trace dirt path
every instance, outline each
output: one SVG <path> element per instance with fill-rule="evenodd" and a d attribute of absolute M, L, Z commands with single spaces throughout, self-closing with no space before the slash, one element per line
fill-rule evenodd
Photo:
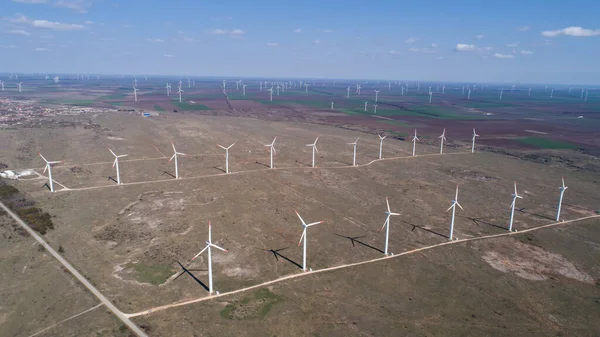
<path fill-rule="evenodd" d="M 10 216 L 56 259 L 76 278 L 91 292 L 110 310 L 133 332 L 140 337 L 147 337 L 147 334 L 143 331 L 115 306 L 101 293 L 81 274 L 62 256 L 58 253 L 46 242 L 28 225 L 16 214 L 1 202 L 0 203 L 0 207 Z"/>
<path fill-rule="evenodd" d="M 33 337 L 38 335 L 59 325 L 70 320 L 80 316 L 96 309 L 102 306 L 104 304 L 102 303 L 99 304 L 93 307 L 82 312 L 72 316 L 41 330 L 29 336 L 29 337 Z"/>
<path fill-rule="evenodd" d="M 516 232 L 510 232 L 458 240 L 449 241 L 429 246 L 423 247 L 397 254 L 355 263 L 341 265 L 303 273 L 290 275 L 244 288 L 216 295 L 199 298 L 165 305 L 156 307 L 135 313 L 123 314 L 129 318 L 151 314 L 155 312 L 177 307 L 210 300 L 221 297 L 228 296 L 252 290 L 273 284 L 305 276 L 337 270 L 381 261 L 398 257 L 412 254 L 439 247 L 473 241 L 488 239 L 521 234 L 555 226 L 571 224 L 581 221 L 596 218 L 600 218 L 600 215 L 589 216 L 560 222 L 556 222 Z"/>

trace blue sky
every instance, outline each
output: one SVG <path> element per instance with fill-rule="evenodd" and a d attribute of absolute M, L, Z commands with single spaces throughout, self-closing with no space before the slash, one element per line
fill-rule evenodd
<path fill-rule="evenodd" d="M 600 18 L 600 1 L 571 1 L 507 0 L 494 2 L 465 0 L 459 1 L 387 1 L 310 0 L 294 1 L 207 1 L 73 0 L 0 0 L 0 51 L 2 72 L 99 73 L 151 75 L 212 76 L 287 78 L 331 78 L 530 83 L 595 84 L 600 82 Z"/>

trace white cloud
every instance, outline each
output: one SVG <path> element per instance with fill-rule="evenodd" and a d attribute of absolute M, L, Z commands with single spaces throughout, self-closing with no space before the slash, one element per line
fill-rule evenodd
<path fill-rule="evenodd" d="M 28 4 L 41 4 L 46 3 L 49 1 L 47 0 L 12 0 L 12 2 Z"/>
<path fill-rule="evenodd" d="M 483 34 L 478 34 L 474 36 L 476 40 L 477 39 L 482 39 L 486 36 Z"/>
<path fill-rule="evenodd" d="M 315 45 L 317 45 L 321 43 L 321 40 L 316 39 L 311 42 Z"/>
<path fill-rule="evenodd" d="M 155 38 L 146 38 L 145 40 L 149 42 L 158 43 L 163 43 L 164 41 L 163 39 Z"/>
<path fill-rule="evenodd" d="M 302 31 L 302 29 L 300 28 L 295 29 L 293 32 L 296 33 L 301 33 Z"/>
<path fill-rule="evenodd" d="M 570 36 L 579 37 L 583 37 L 600 36 L 600 29 L 586 29 L 579 27 L 572 26 L 566 28 L 550 31 L 544 31 L 540 34 L 546 37 L 555 37 L 563 35 Z"/>
<path fill-rule="evenodd" d="M 230 38 L 239 39 L 243 38 L 243 36 L 247 33 L 243 30 L 239 29 L 231 29 L 233 30 L 227 29 L 215 29 L 211 31 L 210 30 L 209 34 L 214 35 L 224 35 L 228 34 Z"/>
<path fill-rule="evenodd" d="M 522 50 L 519 52 L 523 55 L 531 55 L 535 53 L 532 51 L 526 50 Z"/>
<path fill-rule="evenodd" d="M 528 26 L 520 26 L 522 27 L 518 27 L 517 30 L 525 32 L 526 31 L 530 30 L 530 27 Z"/>
<path fill-rule="evenodd" d="M 405 43 L 410 44 L 411 44 L 417 41 L 418 39 L 419 38 L 409 37 L 408 39 L 404 41 Z"/>
<path fill-rule="evenodd" d="M 222 29 L 215 29 L 211 31 L 210 30 L 209 34 L 214 35 L 220 35 L 227 34 L 228 32 L 228 30 Z"/>
<path fill-rule="evenodd" d="M 411 47 L 413 48 L 409 48 L 408 51 L 416 53 L 436 53 L 436 51 L 428 48 L 421 48 Z"/>
<path fill-rule="evenodd" d="M 16 35 L 30 36 L 31 34 L 31 33 L 26 31 L 22 29 L 10 29 L 12 30 L 8 30 L 8 33 Z"/>
<path fill-rule="evenodd" d="M 83 14 L 88 12 L 88 10 L 92 5 L 92 1 L 90 0 L 59 0 L 54 2 L 54 6 L 66 8 L 74 10 L 79 13 Z"/>
<path fill-rule="evenodd" d="M 324 29 L 322 30 L 321 31 L 321 32 L 326 33 L 331 33 L 334 31 L 330 29 Z"/>
<path fill-rule="evenodd" d="M 275 47 L 279 46 L 279 44 L 275 42 L 266 42 L 266 46 L 271 47 Z"/>
<path fill-rule="evenodd" d="M 4 19 L 12 23 L 21 24 L 27 24 L 33 27 L 43 29 L 48 29 L 60 31 L 71 31 L 80 30 L 84 29 L 84 25 L 55 22 L 44 20 L 40 20 L 30 19 L 25 16 L 18 14 L 13 17 Z"/>
<path fill-rule="evenodd" d="M 183 40 L 187 42 L 193 42 L 194 40 L 193 38 L 189 37 L 184 37 Z"/>
<path fill-rule="evenodd" d="M 93 21 L 88 20 L 83 23 L 87 25 L 92 25 L 93 23 Z"/>
<path fill-rule="evenodd" d="M 517 43 L 511 43 L 504 45 L 508 48 L 515 48 L 519 46 L 519 44 Z"/>
<path fill-rule="evenodd" d="M 104 37 L 105 38 L 101 38 L 100 40 L 105 41 L 116 41 L 116 38 Z"/>
<path fill-rule="evenodd" d="M 400 55 L 401 53 L 401 52 L 394 50 L 389 50 L 389 54 L 394 55 Z"/>
<path fill-rule="evenodd" d="M 488 52 L 493 50 L 495 48 L 491 47 L 487 46 L 489 47 L 485 47 L 481 50 Z"/>
<path fill-rule="evenodd" d="M 432 42 L 431 47 L 436 48 L 439 46 L 435 43 L 433 43 Z"/>
<path fill-rule="evenodd" d="M 14 45 L 7 45 L 5 46 L 1 46 L 1 48 L 10 49 L 14 49 L 18 48 Z"/>
<path fill-rule="evenodd" d="M 37 47 L 39 48 L 35 48 L 32 50 L 39 52 L 46 51 L 50 51 L 50 49 L 41 47 Z"/>
<path fill-rule="evenodd" d="M 495 58 L 506 59 L 510 58 L 514 58 L 514 55 L 508 54 L 503 54 L 495 53 L 494 56 Z"/>
<path fill-rule="evenodd" d="M 457 44 L 455 48 L 455 51 L 460 52 L 472 52 L 480 50 L 474 45 L 461 44 Z"/>
<path fill-rule="evenodd" d="M 174 55 L 172 54 L 165 54 L 162 56 L 170 58 L 174 57 Z"/>

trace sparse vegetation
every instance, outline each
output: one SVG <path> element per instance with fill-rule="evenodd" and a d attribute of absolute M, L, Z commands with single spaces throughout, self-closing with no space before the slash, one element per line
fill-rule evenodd
<path fill-rule="evenodd" d="M 133 268 L 134 274 L 135 279 L 139 282 L 144 283 L 148 283 L 154 285 L 158 285 L 164 283 L 174 272 L 172 268 L 169 264 L 155 264 L 149 265 L 142 263 L 130 263 L 126 265 L 126 268 Z"/>
<path fill-rule="evenodd" d="M 544 149 L 574 149 L 578 146 L 566 142 L 553 140 L 541 137 L 527 137 L 525 138 L 521 138 L 515 139 L 519 142 L 529 145 Z"/>
<path fill-rule="evenodd" d="M 154 105 L 154 110 L 156 111 L 163 112 L 166 110 L 161 107 L 162 106 L 157 105 Z"/>
<path fill-rule="evenodd" d="M 192 104 L 186 101 L 180 102 L 177 100 L 173 100 L 172 103 L 176 106 L 177 106 L 179 110 L 184 111 L 196 111 L 211 110 L 210 108 L 204 105 L 200 104 Z"/>
<path fill-rule="evenodd" d="M 50 214 L 43 212 L 40 208 L 34 207 L 34 202 L 26 200 L 24 196 L 23 197 L 18 189 L 11 185 L 7 185 L 4 181 L 0 180 L 0 200 L 4 203 L 22 218 L 27 223 L 31 226 L 31 228 L 43 235 L 47 233 L 48 230 L 54 229 L 54 225 L 51 218 Z M 21 233 L 25 236 L 25 231 Z"/>
<path fill-rule="evenodd" d="M 268 289 L 264 288 L 255 292 L 252 297 L 248 297 L 228 305 L 219 313 L 223 319 L 235 320 L 252 319 L 263 319 L 267 315 L 274 305 L 284 300 L 282 297 L 273 293 Z"/>

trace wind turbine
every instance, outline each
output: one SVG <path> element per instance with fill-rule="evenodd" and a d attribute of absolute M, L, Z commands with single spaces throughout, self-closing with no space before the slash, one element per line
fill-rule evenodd
<path fill-rule="evenodd" d="M 63 162 L 61 161 L 51 161 L 45 160 L 47 159 L 40 154 L 42 153 L 38 153 L 42 159 L 46 162 L 45 169 L 44 167 L 43 173 L 45 173 L 47 169 L 48 171 L 48 175 L 50 191 L 53 192 L 54 192 L 53 182 L 52 175 L 51 171 L 52 165 L 57 164 Z"/>
<path fill-rule="evenodd" d="M 586 91 L 585 98 L 584 97 L 584 102 L 587 102 L 589 91 Z"/>
<path fill-rule="evenodd" d="M 560 189 L 560 196 L 557 209 L 556 222 L 560 221 L 560 215 L 562 202 L 564 193 L 568 187 L 566 186 L 565 185 L 564 176 L 562 179 L 562 186 L 558 189 Z"/>
<path fill-rule="evenodd" d="M 413 145 L 413 156 L 416 156 L 416 141 L 420 140 L 419 139 L 417 136 L 417 131 L 415 128 L 415 133 L 412 139 Z"/>
<path fill-rule="evenodd" d="M 474 153 L 475 141 L 476 137 L 480 137 L 478 136 L 480 135 L 476 134 L 474 127 L 473 129 L 472 142 L 472 147 L 471 152 Z"/>
<path fill-rule="evenodd" d="M 22 82 L 18 82 L 20 83 L 17 83 L 19 93 L 20 92 L 22 92 Z"/>
<path fill-rule="evenodd" d="M 171 87 L 169 83 L 167 82 L 165 89 L 166 88 L 167 97 L 168 96 L 170 95 L 170 91 Z"/>
<path fill-rule="evenodd" d="M 207 251 L 208 261 L 208 266 L 209 286 L 209 293 L 212 294 L 214 293 L 213 286 L 212 262 L 212 255 L 211 248 L 216 248 L 225 252 L 229 252 L 227 250 L 219 246 L 212 243 L 211 223 L 209 220 L 209 234 L 208 241 L 206 241 L 206 245 L 204 249 L 203 249 L 189 261 L 192 261 L 202 254 L 205 251 Z"/>
<path fill-rule="evenodd" d="M 452 200 L 452 204 L 448 210 L 452 209 L 452 213 L 451 224 L 450 229 L 449 240 L 452 240 L 453 238 L 454 221 L 455 219 L 456 206 L 460 207 L 462 211 L 463 210 L 464 210 L 460 204 L 458 202 L 458 185 L 457 183 L 456 190 L 455 198 L 456 199 Z"/>
<path fill-rule="evenodd" d="M 445 129 L 444 127 L 443 132 L 438 138 L 442 139 L 441 140 L 440 149 L 440 154 L 443 154 L 443 149 L 444 141 L 446 141 L 445 133 Z"/>
<path fill-rule="evenodd" d="M 180 104 L 182 101 L 182 93 L 185 91 L 181 88 L 181 84 L 178 89 L 179 99 Z"/>
<path fill-rule="evenodd" d="M 281 95 L 280 94 L 280 85 L 278 84 L 276 88 L 277 92 L 277 96 Z"/>
<path fill-rule="evenodd" d="M 361 88 L 362 88 L 360 84 L 358 85 L 357 86 L 357 93 L 359 96 L 361 92 Z"/>
<path fill-rule="evenodd" d="M 235 81 L 236 85 L 236 91 L 239 91 L 239 83 L 240 85 L 242 81 L 241 80 L 237 80 Z"/>
<path fill-rule="evenodd" d="M 381 91 L 377 90 L 374 90 L 375 94 L 375 101 L 377 104 L 378 100 L 378 93 Z"/>
<path fill-rule="evenodd" d="M 242 84 L 243 97 L 244 96 L 246 95 L 246 86 L 247 86 L 246 84 Z"/>
<path fill-rule="evenodd" d="M 471 94 L 471 89 L 469 89 L 468 92 L 468 100 L 470 100 Z"/>
<path fill-rule="evenodd" d="M 134 101 L 137 102 L 137 93 L 138 89 L 134 86 L 133 85 L 134 93 Z"/>
<path fill-rule="evenodd" d="M 347 98 L 351 97 L 350 96 L 350 86 L 348 86 L 347 89 Z"/>
<path fill-rule="evenodd" d="M 431 104 L 432 100 L 433 91 L 432 93 L 430 90 L 429 95 L 429 104 Z"/>
<path fill-rule="evenodd" d="M 115 158 L 114 162 L 113 163 L 113 168 L 116 168 L 117 178 L 117 184 L 122 184 L 120 180 L 120 176 L 119 163 L 118 159 L 124 157 L 128 156 L 127 154 L 123 155 L 116 155 L 109 147 L 108 149 Z"/>
<path fill-rule="evenodd" d="M 503 90 L 502 88 L 501 90 L 499 99 L 502 100 Z"/>
<path fill-rule="evenodd" d="M 583 98 L 584 90 L 584 88 L 582 88 L 581 91 L 581 97 L 579 98 Z"/>
<path fill-rule="evenodd" d="M 514 213 L 517 199 L 522 199 L 522 196 L 518 195 L 517 191 L 516 182 L 515 180 L 514 185 L 514 194 L 512 194 L 513 199 L 510 207 L 511 209 L 511 213 L 509 227 L 509 232 L 512 231 L 513 222 L 514 218 Z"/>
<path fill-rule="evenodd" d="M 334 110 L 334 102 L 333 101 L 329 102 L 331 103 L 330 109 L 333 110 Z"/>
<path fill-rule="evenodd" d="M 404 93 L 404 86 L 402 86 L 401 89 L 401 94 L 403 97 Z"/>
<path fill-rule="evenodd" d="M 302 223 L 303 228 L 303 232 L 299 242 L 298 246 L 303 243 L 303 262 L 302 267 L 303 271 L 308 271 L 307 268 L 306 262 L 307 254 L 307 229 L 308 227 L 316 225 L 321 223 L 324 221 L 313 222 L 315 223 L 306 224 L 304 220 L 302 218 L 296 210 L 296 213 L 301 221 Z"/>
<path fill-rule="evenodd" d="M 348 143 L 348 145 L 353 145 L 353 166 L 356 166 L 356 155 L 357 143 L 359 139 L 359 137 L 352 143 Z"/>
<path fill-rule="evenodd" d="M 308 83 L 305 83 L 304 87 L 305 85 L 305 91 L 307 94 L 308 90 Z"/>
<path fill-rule="evenodd" d="M 235 145 L 235 142 L 228 147 L 224 147 L 220 145 L 218 145 L 218 146 L 226 151 L 226 174 L 230 173 L 229 172 L 228 163 L 228 159 L 229 155 L 228 153 L 229 149 Z"/>
<path fill-rule="evenodd" d="M 551 100 L 553 97 L 554 88 L 553 90 L 552 88 L 550 98 Z"/>
<path fill-rule="evenodd" d="M 265 146 L 270 148 L 270 168 L 272 169 L 274 168 L 273 161 L 273 156 L 276 152 L 274 145 L 275 142 L 277 137 L 276 136 L 272 142 L 273 143 L 267 144 Z"/>
<path fill-rule="evenodd" d="M 385 243 L 384 254 L 388 256 L 388 249 L 389 235 L 390 223 L 390 219 L 392 215 L 400 215 L 400 213 L 395 213 L 391 212 L 391 211 L 388 198 L 386 197 L 387 210 L 385 212 L 387 216 L 385 221 L 380 231 L 386 228 L 386 234 Z"/>
<path fill-rule="evenodd" d="M 176 176 L 174 177 L 177 179 L 179 179 L 178 168 L 178 155 L 184 156 L 187 154 L 183 153 L 177 152 L 175 147 L 173 142 L 172 145 L 174 152 L 173 156 L 169 159 L 169 163 L 170 162 L 174 159 L 175 169 Z"/>
<path fill-rule="evenodd" d="M 380 160 L 384 158 L 382 156 L 382 152 L 383 140 L 388 136 L 383 136 L 382 138 L 382 136 L 378 134 L 378 136 L 380 140 L 379 154 L 379 158 Z"/>
<path fill-rule="evenodd" d="M 1 91 L 4 91 L 4 82 L 0 80 Z"/>
<path fill-rule="evenodd" d="M 377 112 L 377 104 L 374 104 L 374 114 L 378 113 Z"/>
<path fill-rule="evenodd" d="M 191 81 L 189 77 L 187 79 L 188 84 L 188 88 L 191 88 Z"/>
<path fill-rule="evenodd" d="M 57 84 L 61 81 L 60 80 L 59 76 L 56 76 L 53 78 L 53 82 L 56 84 Z"/>
<path fill-rule="evenodd" d="M 318 153 L 318 150 L 316 144 L 318 140 L 319 137 L 318 136 L 315 140 L 315 142 L 311 144 L 306 144 L 306 146 L 311 146 L 312 148 L 312 166 L 313 168 L 316 167 L 315 162 L 315 153 Z"/>
<path fill-rule="evenodd" d="M 533 89 L 529 88 L 528 95 L 529 98 L 531 94 L 531 90 Z"/>
<path fill-rule="evenodd" d="M 365 101 L 365 104 L 364 111 L 367 112 L 368 101 Z"/>
<path fill-rule="evenodd" d="M 271 87 L 271 88 L 267 90 L 270 94 L 270 101 L 273 101 L 273 87 Z"/>

